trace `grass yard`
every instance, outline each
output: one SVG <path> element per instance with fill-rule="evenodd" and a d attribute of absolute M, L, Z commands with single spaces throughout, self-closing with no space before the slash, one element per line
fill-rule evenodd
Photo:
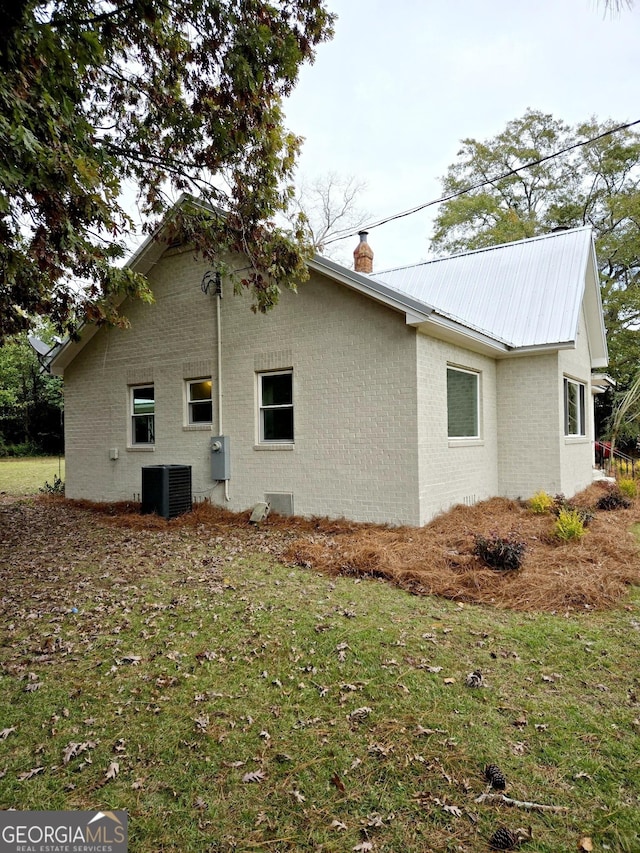
<path fill-rule="evenodd" d="M 521 835 L 520 850 L 544 853 L 589 850 L 640 851 L 640 674 L 640 592 L 636 587 L 616 608 L 553 613 L 519 612 L 410 593 L 380 579 L 325 574 L 276 560 L 300 535 L 274 523 L 255 530 L 240 519 L 224 524 L 202 515 L 185 524 L 98 511 L 60 498 L 30 498 L 0 505 L 0 808 L 128 810 L 131 853 L 257 851 L 488 851 L 491 835 L 502 825 Z M 482 769 L 497 763 L 506 777 L 506 791 L 489 790 Z M 639 518 L 635 508 L 608 514 L 608 523 Z M 484 686 L 468 687 L 467 675 L 479 669 Z M 308 541 L 326 540 L 326 533 L 307 533 Z"/>
<path fill-rule="evenodd" d="M 34 494 L 48 481 L 52 486 L 55 477 L 60 477 L 64 482 L 65 476 L 65 462 L 63 457 L 26 457 L 24 458 L 0 458 L 0 493 L 15 496 Z"/>

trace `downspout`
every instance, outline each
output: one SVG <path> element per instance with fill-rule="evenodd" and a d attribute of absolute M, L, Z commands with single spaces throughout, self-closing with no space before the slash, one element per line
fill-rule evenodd
<path fill-rule="evenodd" d="M 222 404 L 222 353 L 221 330 L 221 304 L 222 294 L 220 273 L 216 271 L 216 315 L 217 337 L 217 378 L 218 400 L 218 430 L 220 435 L 223 435 Z M 226 502 L 230 502 L 229 489 L 229 480 L 224 480 L 224 498 Z"/>

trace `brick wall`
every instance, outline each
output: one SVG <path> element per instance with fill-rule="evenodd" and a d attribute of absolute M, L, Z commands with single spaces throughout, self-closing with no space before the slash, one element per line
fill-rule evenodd
<path fill-rule="evenodd" d="M 498 493 L 496 417 L 496 368 L 494 360 L 419 333 L 417 337 L 418 391 L 418 429 L 420 480 L 420 517 L 422 523 L 459 502 L 471 504 Z M 476 439 L 449 439 L 447 424 L 447 366 L 453 366 L 477 372 L 480 385 L 480 406 L 479 415 L 480 437 Z"/>
<path fill-rule="evenodd" d="M 586 435 L 581 437 L 564 437 L 564 421 L 562 425 L 560 447 L 561 491 L 569 497 L 592 483 L 594 458 L 593 442 L 594 438 L 594 410 L 590 379 L 591 375 L 590 364 L 590 354 L 584 312 L 581 311 L 575 350 L 560 351 L 559 358 L 559 389 L 561 411 L 564 412 L 564 376 L 585 384 Z"/>
<path fill-rule="evenodd" d="M 341 516 L 362 520 L 418 523 L 417 477 L 415 332 L 404 324 L 404 317 L 351 291 L 315 277 L 301 287 L 299 295 L 284 291 L 279 306 L 266 316 L 251 313 L 247 296 L 234 297 L 226 281 L 221 306 L 222 348 L 223 430 L 231 442 L 230 508 L 243 511 L 272 492 L 293 493 L 295 513 Z M 194 496 L 224 502 L 224 487 L 211 481 L 209 439 L 219 431 L 217 412 L 216 299 L 201 293 L 200 282 L 206 267 L 186 253 L 166 254 L 150 274 L 156 304 L 129 303 L 125 309 L 132 326 L 131 330 L 101 329 L 65 372 L 67 463 L 67 495 L 98 500 L 128 500 L 141 492 L 141 466 L 153 464 L 192 464 Z M 295 444 L 285 449 L 259 445 L 257 429 L 257 370 L 293 368 Z M 129 431 L 129 397 L 131 384 L 154 384 L 156 405 L 154 450 L 131 448 Z M 185 427 L 184 380 L 212 374 L 213 381 L 214 423 L 212 427 Z M 118 451 L 118 460 L 108 458 L 115 447 Z"/>
<path fill-rule="evenodd" d="M 513 498 L 527 498 L 542 488 L 553 495 L 561 490 L 559 441 L 562 427 L 562 413 L 558 398 L 558 354 L 547 354 L 517 357 L 499 361 L 497 367 L 498 384 L 499 492 L 505 496 Z"/>

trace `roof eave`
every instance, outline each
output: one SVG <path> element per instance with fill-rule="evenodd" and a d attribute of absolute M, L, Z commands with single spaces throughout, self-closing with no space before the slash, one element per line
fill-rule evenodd
<path fill-rule="evenodd" d="M 420 332 L 439 338 L 494 357 L 506 356 L 512 353 L 512 348 L 507 344 L 497 340 L 486 334 L 471 328 L 442 315 L 437 314 L 434 310 L 427 319 L 419 324 L 415 324 Z"/>
<path fill-rule="evenodd" d="M 407 324 L 414 325 L 424 322 L 432 315 L 434 309 L 430 306 L 383 284 L 378 281 L 360 273 L 348 269 L 339 264 L 316 254 L 308 263 L 310 270 L 326 276 L 339 283 L 395 310 L 405 314 Z"/>

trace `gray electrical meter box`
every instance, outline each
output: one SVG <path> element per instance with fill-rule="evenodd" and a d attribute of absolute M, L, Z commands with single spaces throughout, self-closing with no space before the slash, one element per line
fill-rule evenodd
<path fill-rule="evenodd" d="M 230 436 L 215 436 L 210 439 L 211 461 L 211 476 L 212 480 L 223 481 L 230 479 Z"/>

